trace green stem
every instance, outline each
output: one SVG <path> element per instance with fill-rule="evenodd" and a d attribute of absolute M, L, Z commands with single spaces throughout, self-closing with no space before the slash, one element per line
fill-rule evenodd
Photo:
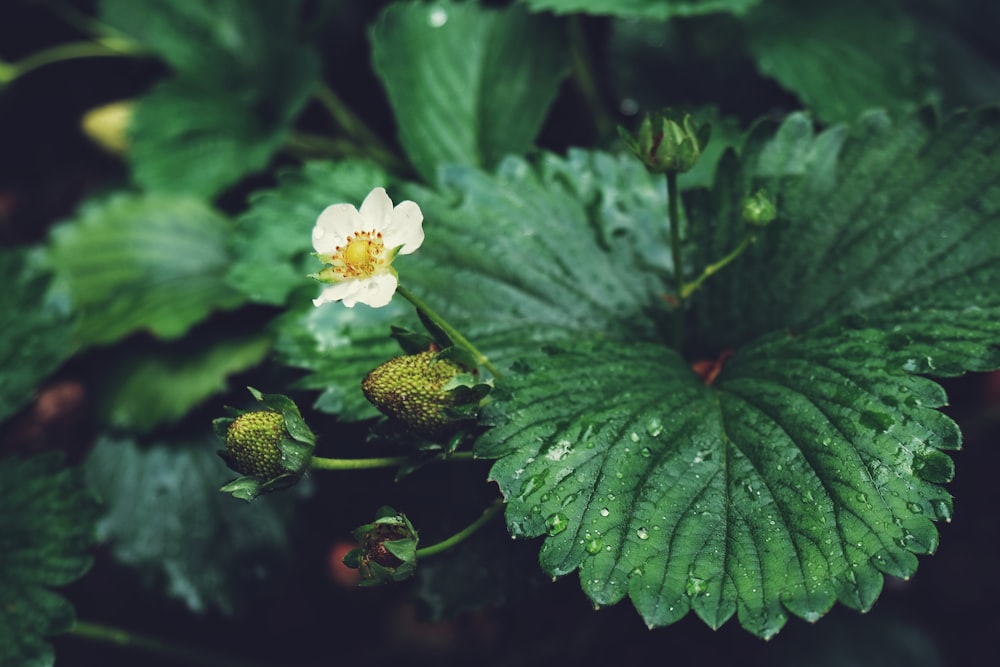
<path fill-rule="evenodd" d="M 477 348 L 456 329 L 428 306 L 425 302 L 401 285 L 397 286 L 397 292 L 406 299 L 426 317 L 443 331 L 458 345 L 470 352 L 476 359 L 479 364 L 485 367 L 497 378 L 501 377 L 501 374 L 485 355 L 480 352 Z"/>
<path fill-rule="evenodd" d="M 399 466 L 411 460 L 410 456 L 381 457 L 375 458 L 339 459 L 313 456 L 310 463 L 311 468 L 321 470 L 350 470 L 373 469 Z M 441 461 L 452 460 L 472 460 L 475 456 L 470 452 L 456 452 L 451 454 L 439 456 L 437 460 Z"/>
<path fill-rule="evenodd" d="M 381 140 L 375 132 L 342 101 L 335 91 L 325 84 L 320 84 L 315 93 L 316 98 L 327 110 L 335 123 L 348 135 L 354 138 L 364 145 L 369 156 L 391 171 L 407 173 L 406 164 L 385 144 Z"/>
<path fill-rule="evenodd" d="M 592 119 L 599 136 L 604 137 L 610 135 L 613 130 L 614 124 L 601 99 L 591 59 L 588 51 L 583 21 L 580 15 L 574 14 L 569 18 L 569 34 L 574 76 L 576 84 L 590 110 Z"/>
<path fill-rule="evenodd" d="M 204 667 L 259 667 L 260 663 L 246 661 L 191 646 L 182 646 L 144 635 L 132 633 L 119 628 L 91 622 L 78 621 L 68 633 L 85 639 L 137 650 L 150 654 L 169 658 L 186 664 Z"/>
<path fill-rule="evenodd" d="M 672 259 L 674 266 L 674 272 L 676 295 L 677 301 L 674 319 L 674 346 L 678 351 L 682 350 L 684 339 L 684 324 L 686 295 L 684 293 L 684 274 L 680 230 L 680 206 L 677 181 L 677 174 L 673 172 L 667 172 L 668 210 Z"/>
<path fill-rule="evenodd" d="M 747 247 L 756 240 L 753 234 L 746 236 L 736 248 L 720 260 L 705 267 L 701 274 L 697 279 L 683 286 L 680 293 L 682 298 L 686 299 L 701 286 L 704 281 L 708 278 L 721 270 L 742 254 Z"/>
<path fill-rule="evenodd" d="M 127 40 L 116 38 L 108 37 L 93 41 L 85 41 L 62 44 L 39 51 L 15 63 L 7 64 L 0 63 L 0 83 L 7 83 L 30 72 L 51 64 L 82 58 L 135 56 L 142 53 L 140 47 Z"/>
<path fill-rule="evenodd" d="M 425 547 L 416 550 L 416 555 L 418 559 L 429 557 L 447 550 L 465 540 L 477 531 L 499 512 L 500 512 L 504 505 L 502 499 L 498 499 L 488 508 L 483 513 L 480 517 L 459 532 L 444 540 L 435 544 Z"/>

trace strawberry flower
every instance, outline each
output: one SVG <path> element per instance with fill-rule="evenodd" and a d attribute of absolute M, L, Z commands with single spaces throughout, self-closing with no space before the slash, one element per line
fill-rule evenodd
<path fill-rule="evenodd" d="M 398 275 L 391 265 L 397 254 L 410 254 L 419 248 L 424 238 L 422 227 L 423 216 L 418 205 L 411 201 L 403 201 L 394 207 L 384 188 L 379 187 L 371 191 L 358 210 L 351 204 L 335 204 L 328 207 L 320 214 L 312 233 L 312 240 L 317 257 L 328 266 L 310 277 L 328 285 L 313 302 L 316 307 L 329 302 L 342 301 L 349 308 L 360 302 L 373 307 L 382 307 L 389 303 L 398 286 Z"/>

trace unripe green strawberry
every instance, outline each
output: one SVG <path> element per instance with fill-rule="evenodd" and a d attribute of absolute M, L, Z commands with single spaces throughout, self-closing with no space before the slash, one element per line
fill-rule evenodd
<path fill-rule="evenodd" d="M 287 435 L 283 414 L 269 410 L 244 413 L 235 419 L 228 428 L 226 435 L 226 442 L 228 457 L 234 470 L 242 474 L 268 479 L 272 479 L 288 472 L 281 464 L 281 452 L 278 445 Z"/>
<path fill-rule="evenodd" d="M 439 433 L 454 421 L 443 409 L 461 404 L 467 397 L 462 391 L 445 391 L 444 386 L 459 374 L 468 372 L 463 366 L 450 359 L 436 358 L 438 352 L 426 351 L 417 354 L 402 356 L 387 361 L 369 373 L 362 382 L 362 390 L 369 401 L 384 414 L 399 420 L 420 434 L 431 436 Z"/>

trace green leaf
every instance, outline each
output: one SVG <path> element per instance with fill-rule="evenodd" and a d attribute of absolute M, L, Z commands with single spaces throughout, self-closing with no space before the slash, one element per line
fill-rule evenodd
<path fill-rule="evenodd" d="M 270 337 L 259 333 L 223 336 L 210 334 L 165 344 L 148 341 L 142 341 L 124 350 L 116 350 L 114 365 L 103 375 L 97 407 L 106 425 L 138 432 L 148 432 L 161 425 L 174 423 L 207 398 L 226 389 L 228 376 L 247 369 L 261 362 L 270 349 Z"/>
<path fill-rule="evenodd" d="M 74 220 L 53 230 L 48 257 L 56 276 L 58 288 L 67 296 L 79 318 L 76 339 L 81 346 L 111 343 L 140 329 L 165 339 L 177 338 L 215 309 L 236 307 L 241 298 L 221 281 L 228 264 L 227 242 L 232 229 L 227 220 L 201 201 L 160 195 L 120 195 L 85 207 Z"/>
<path fill-rule="evenodd" d="M 696 296 L 695 310 L 701 336 L 709 349 L 732 347 L 775 330 L 805 331 L 833 318 L 851 318 L 851 328 L 871 328 L 894 334 L 890 344 L 907 371 L 948 375 L 993 367 L 998 358 L 993 344 L 1000 298 L 995 286 L 1000 283 L 1000 192 L 994 184 L 1000 179 L 1000 162 L 991 156 L 1000 144 L 1000 110 L 993 108 L 952 116 L 940 126 L 929 114 L 909 116 L 894 124 L 882 113 L 867 114 L 849 131 L 840 125 L 815 135 L 809 118 L 796 113 L 777 128 L 761 124 L 748 143 L 741 166 L 731 155 L 721 170 L 711 197 L 692 197 L 690 215 L 706 222 L 692 229 L 692 265 L 705 265 L 734 248 L 745 232 L 738 213 L 743 197 L 762 187 L 778 197 L 778 218 L 764 233 L 764 239 L 709 282 L 709 288 Z"/>
<path fill-rule="evenodd" d="M 176 76 L 156 86 L 151 93 L 142 98 L 130 127 L 133 146 L 129 153 L 136 181 L 146 189 L 211 196 L 245 176 L 266 166 L 273 153 L 285 143 L 289 129 L 319 80 L 319 59 L 313 48 L 303 43 L 299 34 L 299 1 L 274 3 L 267 0 L 215 0 L 203 3 L 181 3 L 159 0 L 139 4 L 125 0 L 103 0 L 101 17 L 170 63 Z"/>
<path fill-rule="evenodd" d="M 748 45 L 761 73 L 775 79 L 784 87 L 797 95 L 805 106 L 826 122 L 853 121 L 862 111 L 874 107 L 905 111 L 935 98 L 937 92 L 929 86 L 924 70 L 930 60 L 926 43 L 913 19 L 894 0 L 856 1 L 844 3 L 765 2 L 747 17 Z"/>
<path fill-rule="evenodd" d="M 629 597 L 650 627 L 671 624 L 692 610 L 714 628 L 736 614 L 745 629 L 770 637 L 793 615 L 816 621 L 837 601 L 861 611 L 872 607 L 886 574 L 907 578 L 916 570 L 916 554 L 934 552 L 938 540 L 932 521 L 951 518 L 951 496 L 939 485 L 952 479 L 953 465 L 946 453 L 961 443 L 956 424 L 936 410 L 947 401 L 942 388 L 916 373 L 943 375 L 1000 367 L 1000 211 L 999 110 L 991 109 L 952 117 L 938 128 L 928 115 L 909 117 L 894 125 L 882 114 L 870 114 L 849 133 L 842 126 L 815 135 L 807 118 L 796 114 L 779 127 L 758 126 L 740 157 L 726 155 L 712 196 L 691 196 L 691 266 L 700 267 L 733 249 L 748 231 L 739 215 L 744 196 L 763 186 L 777 195 L 779 217 L 752 248 L 694 295 L 695 345 L 722 369 L 707 385 L 676 352 L 636 330 L 627 343 L 599 338 L 553 345 L 525 354 L 494 390 L 483 417 L 491 427 L 476 444 L 476 455 L 498 459 L 491 473 L 507 499 L 507 525 L 515 536 L 547 535 L 539 557 L 544 571 L 557 577 L 578 570 L 584 591 L 599 606 Z"/>
<path fill-rule="evenodd" d="M 386 8 L 371 32 L 374 65 L 386 89 L 396 117 L 400 140 L 414 166 L 429 182 L 435 182 L 438 165 L 452 163 L 492 167 L 507 153 L 521 154 L 529 149 L 568 70 L 568 42 L 561 24 L 550 17 L 532 16 L 516 5 L 500 11 L 483 9 L 474 4 L 442 3 L 398 3 Z"/>
<path fill-rule="evenodd" d="M 32 266 L 26 251 L 20 250 L 0 250 L 0 282 L 6 287 L 0 295 L 0 359 L 0 423 L 32 399 L 35 388 L 72 353 L 71 339 L 72 323 L 67 314 L 45 299 L 50 277 Z"/>
<path fill-rule="evenodd" d="M 574 13 L 578 12 L 587 14 L 608 15 L 626 18 L 668 19 L 674 16 L 689 16 L 712 13 L 725 12 L 741 15 L 761 0 L 521 0 L 534 11 L 550 10 L 558 14 Z"/>
<path fill-rule="evenodd" d="M 389 185 L 390 179 L 383 170 L 369 163 L 358 161 L 338 162 L 312 162 L 297 170 L 288 170 L 279 174 L 279 188 L 253 194 L 249 209 L 238 218 L 233 243 L 235 259 L 225 281 L 255 302 L 278 305 L 284 304 L 296 288 L 307 287 L 317 293 L 315 282 L 305 277 L 320 266 L 312 255 L 311 231 L 320 213 L 331 204 L 345 202 L 358 206 L 374 187 Z"/>
<path fill-rule="evenodd" d="M 108 543 L 116 560 L 139 570 L 148 584 L 162 590 L 166 596 L 183 601 L 192 611 L 201 612 L 214 608 L 232 614 L 249 600 L 283 586 L 289 563 L 289 494 L 259 501 L 249 506 L 217 491 L 232 475 L 215 453 L 218 443 L 212 438 L 182 442 L 166 442 L 140 447 L 133 441 L 105 437 L 100 438 L 85 465 L 88 479 L 104 500 L 109 510 L 97 525 L 100 541 Z"/>
<path fill-rule="evenodd" d="M 68 631 L 76 619 L 71 603 L 49 589 L 73 583 L 88 570 L 92 561 L 89 551 L 93 545 L 97 504 L 85 489 L 78 471 L 62 468 L 58 456 L 42 455 L 23 460 L 10 458 L 0 461 L 0 604 L 0 664 L 30 667 L 47 667 L 54 664 L 54 653 L 44 636 Z"/>

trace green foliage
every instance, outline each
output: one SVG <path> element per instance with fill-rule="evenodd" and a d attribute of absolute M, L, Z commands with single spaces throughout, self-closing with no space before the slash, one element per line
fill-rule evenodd
<path fill-rule="evenodd" d="M 6 287 L 0 294 L 0 360 L 0 423 L 32 399 L 36 386 L 56 369 L 72 352 L 72 320 L 54 304 L 46 301 L 45 295 L 50 277 L 33 267 L 26 251 L 16 250 L 1 250 L 0 255 L 0 283 Z"/>
<path fill-rule="evenodd" d="M 150 432 L 158 427 L 176 422 L 207 398 L 225 390 L 228 376 L 260 363 L 271 347 L 269 336 L 255 332 L 241 335 L 217 336 L 202 336 L 193 340 L 183 339 L 166 344 L 143 340 L 121 352 L 103 378 L 98 406 L 104 425 L 136 432 Z"/>
<path fill-rule="evenodd" d="M 430 182 L 435 182 L 438 166 L 451 163 L 493 167 L 506 153 L 524 153 L 531 145 L 568 70 L 567 41 L 558 25 L 551 18 L 530 15 L 516 5 L 501 11 L 481 9 L 474 4 L 445 2 L 432 4 L 396 3 L 385 10 L 371 32 L 374 64 L 387 91 L 395 113 L 400 140 L 417 171 Z"/>
<path fill-rule="evenodd" d="M 301 277 L 318 269 L 319 264 L 311 254 L 310 234 L 320 212 L 329 205 L 344 201 L 360 203 L 373 187 L 386 184 L 389 179 L 384 171 L 365 161 L 309 162 L 302 169 L 288 170 L 279 175 L 280 187 L 252 195 L 250 208 L 237 220 L 233 242 L 234 258 L 225 281 L 255 302 L 278 305 L 285 303 L 295 288 L 314 285 Z"/>
<path fill-rule="evenodd" d="M 761 72 L 796 94 L 803 104 L 823 120 L 829 122 L 854 120 L 864 110 L 874 107 L 905 110 L 932 99 L 934 92 L 927 77 L 930 62 L 930 50 L 913 17 L 905 13 L 894 0 L 858 1 L 831 3 L 806 3 L 793 1 L 765 2 L 747 17 L 748 46 Z"/>
<path fill-rule="evenodd" d="M 550 10 L 558 14 L 579 12 L 588 14 L 609 15 L 626 18 L 666 19 L 675 16 L 689 16 L 721 12 L 741 14 L 758 4 L 761 0 L 523 0 L 533 11 Z"/>
<path fill-rule="evenodd" d="M 216 309 L 236 307 L 241 298 L 221 280 L 229 262 L 227 244 L 232 227 L 226 219 L 199 200 L 158 195 L 120 195 L 82 208 L 76 219 L 53 230 L 48 256 L 60 292 L 66 295 L 79 319 L 75 338 L 81 346 L 111 343 L 135 331 L 146 330 L 163 339 L 177 338 Z"/>
<path fill-rule="evenodd" d="M 137 182 L 146 189 L 210 196 L 247 174 L 262 169 L 286 140 L 291 125 L 319 81 L 319 61 L 312 47 L 302 43 L 298 25 L 299 1 L 273 2 L 266 0 L 214 0 L 198 3 L 178 3 L 167 0 L 139 3 L 122 0 L 102 0 L 102 18 L 166 61 L 176 74 L 143 97 L 129 130 L 134 145 L 129 155 Z"/>
<path fill-rule="evenodd" d="M 9 458 L 0 461 L 0 554 L 0 660 L 2 664 L 29 667 L 47 667 L 54 664 L 54 653 L 43 637 L 69 630 L 75 621 L 74 609 L 63 597 L 51 591 L 51 587 L 64 586 L 78 579 L 89 569 L 92 559 L 88 551 L 93 545 L 97 504 L 85 489 L 78 471 L 61 468 L 59 456 L 41 455 L 22 460 Z"/>
<path fill-rule="evenodd" d="M 185 603 L 192 611 L 203 612 L 214 608 L 231 614 L 256 596 L 263 596 L 281 586 L 289 563 L 289 497 L 273 503 L 259 502 L 249 506 L 219 493 L 218 489 L 231 475 L 214 454 L 218 444 L 209 437 L 186 442 L 162 442 L 140 447 L 133 440 L 101 437 L 85 464 L 88 482 L 103 498 L 107 511 L 98 523 L 98 535 L 119 562 L 138 569 L 149 586 Z"/>
<path fill-rule="evenodd" d="M 815 621 L 837 600 L 857 609 L 869 609 L 882 587 L 882 572 L 906 578 L 917 568 L 914 554 L 932 552 L 938 541 L 931 520 L 951 517 L 951 498 L 938 484 L 950 480 L 953 467 L 941 450 L 959 447 L 956 425 L 933 409 L 946 403 L 942 389 L 912 373 L 949 374 L 1000 367 L 1000 301 L 994 288 L 1000 281 L 997 203 L 988 193 L 1000 166 L 986 159 L 998 138 L 995 109 L 951 118 L 936 134 L 925 118 L 913 117 L 893 127 L 883 115 L 869 116 L 849 138 L 841 127 L 815 137 L 806 118 L 795 115 L 776 130 L 758 129 L 741 160 L 729 155 L 710 204 L 693 208 L 714 222 L 692 230 L 696 266 L 734 247 L 744 232 L 738 211 L 745 194 L 764 184 L 778 192 L 780 219 L 757 246 L 698 294 L 698 345 L 708 350 L 737 349 L 709 388 L 676 353 L 658 344 L 595 341 L 550 347 L 516 364 L 517 375 L 499 385 L 485 417 L 495 426 L 476 444 L 477 455 L 501 458 L 491 473 L 508 499 L 508 524 L 515 536 L 549 535 L 540 554 L 544 570 L 558 577 L 579 568 L 583 589 L 599 605 L 630 596 L 649 626 L 671 624 L 692 609 L 714 628 L 736 613 L 746 629 L 770 637 L 794 614 Z"/>

